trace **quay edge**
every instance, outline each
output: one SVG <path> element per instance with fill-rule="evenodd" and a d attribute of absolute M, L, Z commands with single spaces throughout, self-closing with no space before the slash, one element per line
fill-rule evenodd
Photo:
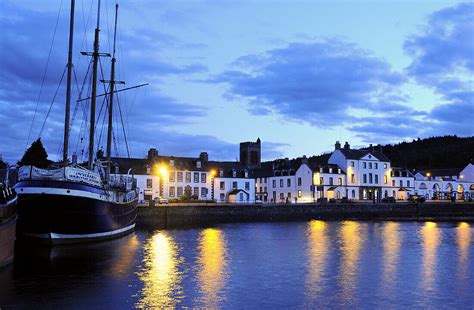
<path fill-rule="evenodd" d="M 246 205 L 214 204 L 160 205 L 155 207 L 143 206 L 138 208 L 137 226 L 147 228 L 176 228 L 190 226 L 242 222 L 301 221 L 314 219 L 331 220 L 378 220 L 423 221 L 427 220 L 440 221 L 474 221 L 474 203 L 448 203 L 444 204 L 436 203 L 413 204 L 407 203 L 383 204 L 355 204 L 317 204 L 291 205 Z"/>

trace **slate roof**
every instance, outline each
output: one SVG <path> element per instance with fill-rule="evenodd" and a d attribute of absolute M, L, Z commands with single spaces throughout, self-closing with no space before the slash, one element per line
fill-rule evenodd
<path fill-rule="evenodd" d="M 322 168 L 322 173 L 330 174 L 329 169 L 332 168 L 332 174 L 345 174 L 344 172 L 338 165 L 334 164 L 327 164 L 323 165 L 319 164 L 309 164 L 310 169 L 314 172 L 319 172 L 321 171 L 320 169 Z M 338 169 L 340 169 L 340 173 L 338 173 Z"/>
<path fill-rule="evenodd" d="M 347 149 L 342 148 L 340 149 L 339 149 L 342 153 L 347 159 L 353 159 L 358 160 L 365 156 L 369 154 L 371 154 L 381 161 L 386 162 L 390 162 L 390 160 L 387 156 L 382 153 L 378 151 L 367 150 L 363 150 Z"/>
<path fill-rule="evenodd" d="M 418 172 L 425 176 L 426 176 L 427 172 L 431 174 L 431 177 L 445 177 L 449 176 L 450 177 L 455 176 L 459 176 L 461 172 L 464 168 L 452 168 L 448 169 L 434 169 L 420 170 L 416 172 Z"/>
<path fill-rule="evenodd" d="M 222 169 L 223 173 L 223 177 L 229 178 L 233 178 L 234 176 L 233 172 L 236 171 L 235 178 L 245 178 L 245 172 L 247 172 L 247 178 L 254 178 L 253 171 L 247 168 L 239 162 L 229 162 L 221 161 L 223 162 L 215 161 L 209 161 L 208 163 L 209 171 L 214 170 L 216 171 L 216 177 L 221 177 L 220 172 Z"/>
<path fill-rule="evenodd" d="M 414 177 L 414 175 L 410 170 L 403 168 L 396 167 L 392 167 L 392 174 L 391 172 L 392 177 Z"/>

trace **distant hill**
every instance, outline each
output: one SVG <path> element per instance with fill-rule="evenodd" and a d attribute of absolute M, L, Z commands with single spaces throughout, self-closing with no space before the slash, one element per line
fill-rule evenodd
<path fill-rule="evenodd" d="M 458 168 L 465 167 L 469 162 L 474 163 L 474 137 L 441 136 L 443 137 L 434 137 L 414 140 L 410 142 L 403 142 L 392 145 L 390 144 L 382 146 L 382 151 L 387 157 L 391 159 L 392 166 L 405 168 L 424 169 L 449 168 Z M 331 154 L 323 154 L 310 157 L 307 160 L 311 163 L 327 163 Z M 380 144 L 373 147 L 379 150 Z"/>

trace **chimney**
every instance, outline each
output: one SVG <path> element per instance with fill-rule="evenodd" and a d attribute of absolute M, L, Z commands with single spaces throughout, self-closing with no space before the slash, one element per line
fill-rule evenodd
<path fill-rule="evenodd" d="M 370 151 L 373 152 L 374 152 L 373 144 L 370 144 L 369 147 Z"/>
<path fill-rule="evenodd" d="M 155 161 L 158 157 L 158 150 L 154 148 L 150 148 L 148 152 L 148 157 L 147 157 L 149 161 Z"/>
<path fill-rule="evenodd" d="M 335 146 L 335 150 L 339 150 L 341 147 L 341 145 L 339 141 L 336 141 Z"/>
<path fill-rule="evenodd" d="M 301 160 L 301 164 L 307 164 L 308 163 L 308 159 L 307 159 L 306 155 L 303 155 L 303 156 Z"/>
<path fill-rule="evenodd" d="M 203 163 L 207 163 L 208 161 L 208 153 L 206 152 L 201 152 L 199 156 L 199 157 Z"/>
<path fill-rule="evenodd" d="M 351 149 L 350 148 L 350 146 L 348 142 L 346 141 L 344 145 L 344 149 L 347 150 Z"/>
<path fill-rule="evenodd" d="M 379 145 L 379 151 L 382 155 L 383 154 L 383 150 L 382 145 Z"/>

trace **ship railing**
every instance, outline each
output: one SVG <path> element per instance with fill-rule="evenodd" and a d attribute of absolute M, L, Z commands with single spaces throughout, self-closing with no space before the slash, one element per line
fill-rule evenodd
<path fill-rule="evenodd" d="M 76 167 L 72 166 L 64 167 L 56 169 L 47 169 L 39 168 L 32 166 L 23 166 L 19 168 L 18 177 L 18 181 L 31 180 L 46 180 L 65 181 L 69 181 L 86 184 L 98 187 L 101 187 L 103 184 L 99 174 L 88 170 L 78 166 Z"/>

